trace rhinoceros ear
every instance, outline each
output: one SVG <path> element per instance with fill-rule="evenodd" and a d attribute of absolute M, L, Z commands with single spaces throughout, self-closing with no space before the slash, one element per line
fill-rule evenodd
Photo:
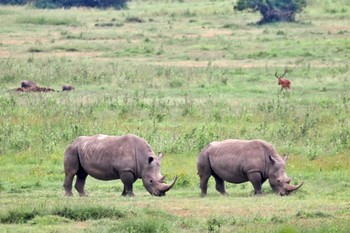
<path fill-rule="evenodd" d="M 270 160 L 273 166 L 277 161 L 274 157 L 272 157 L 274 156 L 269 155 Z"/>
<path fill-rule="evenodd" d="M 151 164 L 153 162 L 154 158 L 155 157 L 148 157 L 148 164 Z"/>

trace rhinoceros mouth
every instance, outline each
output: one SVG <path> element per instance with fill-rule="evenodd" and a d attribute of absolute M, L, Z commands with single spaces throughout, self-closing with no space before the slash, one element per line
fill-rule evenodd
<path fill-rule="evenodd" d="M 177 176 L 170 185 L 164 183 L 164 179 L 161 180 L 161 182 L 159 182 L 158 187 L 157 187 L 155 192 L 151 193 L 151 195 L 156 196 L 165 196 L 167 191 L 168 191 L 173 187 L 177 180 Z"/>

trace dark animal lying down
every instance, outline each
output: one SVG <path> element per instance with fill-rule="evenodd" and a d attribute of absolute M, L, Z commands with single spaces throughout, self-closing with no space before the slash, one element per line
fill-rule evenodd
<path fill-rule="evenodd" d="M 76 89 L 72 86 L 70 85 L 69 85 L 66 85 L 62 86 L 62 91 L 72 91 Z"/>
<path fill-rule="evenodd" d="M 36 82 L 25 80 L 21 82 L 21 87 L 16 89 L 16 91 L 21 92 L 54 92 L 55 90 L 51 88 L 41 87 L 37 86 Z"/>

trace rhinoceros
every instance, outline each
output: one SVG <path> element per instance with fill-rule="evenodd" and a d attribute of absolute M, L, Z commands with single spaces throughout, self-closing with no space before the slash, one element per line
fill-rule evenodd
<path fill-rule="evenodd" d="M 227 194 L 225 190 L 224 181 L 232 183 L 241 183 L 249 181 L 253 184 L 255 194 L 262 194 L 262 184 L 268 179 L 271 187 L 275 192 L 281 195 L 287 195 L 293 191 L 300 188 L 303 182 L 296 186 L 290 185 L 291 179 L 287 177 L 285 170 L 285 164 L 288 158 L 286 155 L 283 160 L 278 154 L 273 145 L 263 140 L 242 140 L 228 139 L 228 140 L 212 142 L 205 147 L 200 153 L 198 157 L 197 167 L 200 180 L 201 196 L 207 196 L 207 186 L 209 178 L 213 175 L 216 185 L 216 190 L 222 194 Z"/>
<path fill-rule="evenodd" d="M 166 192 L 172 188 L 178 178 L 176 177 L 170 185 L 166 184 L 164 180 L 166 176 L 162 176 L 160 172 L 160 165 L 163 154 L 156 156 L 147 142 L 143 139 L 135 135 L 130 134 L 122 136 L 111 136 L 99 134 L 92 136 L 81 136 L 75 139 L 73 143 L 69 145 L 64 154 L 64 164 L 65 178 L 64 182 L 65 196 L 72 196 L 72 183 L 75 175 L 76 179 L 75 188 L 81 196 L 85 196 L 84 188 L 86 179 L 88 175 L 100 180 L 112 180 L 121 179 L 124 186 L 122 196 L 134 196 L 133 189 L 133 183 L 139 178 L 141 178 L 144 186 L 151 195 L 158 196 L 164 196 Z"/>

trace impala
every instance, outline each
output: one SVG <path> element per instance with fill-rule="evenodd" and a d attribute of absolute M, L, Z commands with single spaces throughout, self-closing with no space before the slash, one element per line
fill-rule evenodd
<path fill-rule="evenodd" d="M 288 89 L 291 90 L 291 81 L 287 79 L 282 78 L 284 77 L 284 76 L 287 72 L 287 70 L 285 70 L 284 74 L 282 76 L 278 76 L 277 74 L 277 70 L 275 74 L 275 75 L 278 80 L 278 85 L 281 85 L 281 92 L 283 89 L 288 90 Z"/>

